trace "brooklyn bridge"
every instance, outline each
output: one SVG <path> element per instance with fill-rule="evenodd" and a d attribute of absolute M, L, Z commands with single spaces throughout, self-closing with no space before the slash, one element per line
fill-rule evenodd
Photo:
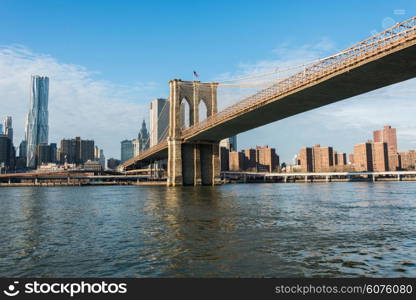
<path fill-rule="evenodd" d="M 240 100 L 221 111 L 218 111 L 217 91 L 220 84 L 215 82 L 185 81 L 174 79 L 170 81 L 169 104 L 169 121 L 163 137 L 160 142 L 137 156 L 123 163 L 122 167 L 125 171 L 138 169 L 153 162 L 167 158 L 167 182 L 168 186 L 187 185 L 214 185 L 220 182 L 219 140 L 304 112 L 416 77 L 416 17 L 413 17 L 333 55 L 303 66 L 295 72 L 273 83 L 268 87 Z M 182 127 L 184 117 L 182 105 L 185 101 L 189 106 L 189 128 Z M 202 101 L 206 107 L 206 119 L 199 121 L 199 105 Z"/>

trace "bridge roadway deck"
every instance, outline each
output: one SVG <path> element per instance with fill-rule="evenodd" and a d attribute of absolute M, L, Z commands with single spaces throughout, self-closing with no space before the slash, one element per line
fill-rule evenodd
<path fill-rule="evenodd" d="M 375 57 L 358 66 L 347 66 L 342 70 L 311 82 L 286 94 L 275 97 L 271 97 L 251 107 L 237 111 L 232 115 L 213 123 L 208 127 L 194 133 L 185 134 L 183 138 L 188 141 L 207 140 L 218 140 L 283 119 L 333 103 L 375 90 L 393 84 L 416 77 L 416 38 L 408 43 L 408 47 L 393 53 L 379 57 Z"/>
<path fill-rule="evenodd" d="M 301 80 L 285 88 L 283 92 L 271 93 L 262 98 L 252 102 L 238 103 L 194 126 L 185 130 L 182 136 L 185 142 L 202 141 L 218 141 L 224 138 L 308 111 L 333 103 L 416 77 L 416 31 L 413 27 L 405 37 L 393 39 L 387 44 L 379 47 L 375 45 L 368 51 L 349 59 L 345 63 L 324 69 L 306 80 Z M 146 161 L 167 157 L 167 145 L 166 141 L 125 163 L 126 167 L 131 166 L 137 161 Z M 264 93 L 266 89 L 258 93 Z"/>

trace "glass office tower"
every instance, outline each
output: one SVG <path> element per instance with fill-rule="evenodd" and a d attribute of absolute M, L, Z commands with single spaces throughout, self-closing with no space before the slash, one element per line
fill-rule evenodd
<path fill-rule="evenodd" d="M 27 128 L 26 132 L 27 136 L 26 138 L 27 142 L 27 167 L 32 168 L 36 168 L 36 149 L 39 144 L 48 144 L 48 103 L 49 83 L 49 79 L 50 78 L 36 75 L 31 77 L 31 89 L 30 108 L 27 119 Z"/>

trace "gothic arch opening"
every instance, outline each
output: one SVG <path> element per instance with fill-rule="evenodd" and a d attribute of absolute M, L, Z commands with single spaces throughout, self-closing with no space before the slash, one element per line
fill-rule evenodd
<path fill-rule="evenodd" d="M 199 112 L 199 122 L 201 122 L 207 118 L 208 116 L 208 110 L 205 102 L 202 98 L 199 102 L 198 110 Z"/>
<path fill-rule="evenodd" d="M 190 127 L 191 123 L 191 112 L 190 105 L 187 99 L 185 98 L 184 97 L 181 101 L 180 108 L 180 112 L 181 128 L 184 129 Z"/>

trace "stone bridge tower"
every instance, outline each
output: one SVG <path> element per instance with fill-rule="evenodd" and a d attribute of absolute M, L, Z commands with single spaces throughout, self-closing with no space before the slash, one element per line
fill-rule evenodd
<path fill-rule="evenodd" d="M 202 141 L 190 142 L 182 140 L 182 130 L 185 116 L 183 106 L 185 100 L 189 107 L 189 126 L 196 125 L 199 121 L 199 110 L 200 102 L 203 101 L 207 109 L 207 117 L 217 113 L 217 83 L 202 83 L 199 81 L 184 81 L 177 79 L 169 81 L 170 87 L 170 91 L 169 104 L 170 102 L 169 123 L 168 152 L 168 186 L 189 185 L 214 185 L 220 183 L 220 172 L 219 141 Z"/>

